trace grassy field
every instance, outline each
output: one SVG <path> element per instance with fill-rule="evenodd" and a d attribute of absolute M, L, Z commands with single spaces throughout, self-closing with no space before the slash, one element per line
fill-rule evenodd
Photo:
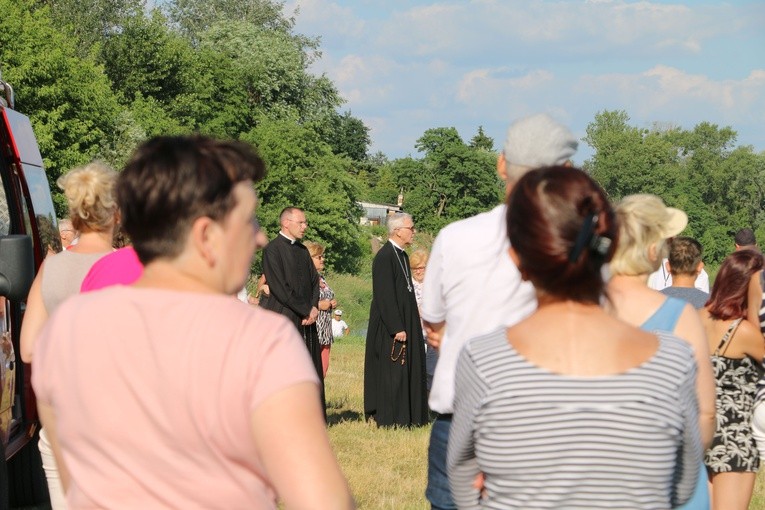
<path fill-rule="evenodd" d="M 430 427 L 409 430 L 397 429 L 379 429 L 363 420 L 363 374 L 364 340 L 360 336 L 352 335 L 337 341 L 332 348 L 330 366 L 326 381 L 326 387 L 328 406 L 329 434 L 342 469 L 349 481 L 359 508 L 371 510 L 395 509 L 414 510 L 430 508 L 424 497 L 427 467 L 427 449 Z M 750 510 L 765 510 L 765 473 L 764 469 L 759 475 L 754 497 L 750 505 Z"/>

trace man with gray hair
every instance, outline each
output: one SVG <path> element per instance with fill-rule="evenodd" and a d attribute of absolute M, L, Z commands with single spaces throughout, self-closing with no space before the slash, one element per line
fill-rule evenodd
<path fill-rule="evenodd" d="M 372 268 L 373 292 L 366 343 L 364 374 L 364 411 L 366 417 L 374 419 L 378 426 L 420 426 L 429 423 L 426 396 L 425 353 L 420 318 L 414 292 L 410 262 L 404 248 L 411 244 L 415 231 L 412 217 L 405 213 L 395 213 L 388 218 L 388 241 L 375 256 Z"/>
<path fill-rule="evenodd" d="M 469 339 L 513 325 L 532 313 L 537 308 L 533 286 L 524 280 L 508 255 L 509 243 L 506 232 L 506 205 L 502 204 L 487 212 L 451 224 L 441 230 L 433 244 L 424 280 L 422 315 L 431 345 L 440 350 L 429 399 L 430 408 L 438 414 L 433 426 L 428 454 L 428 483 L 426 495 L 433 509 L 455 509 L 447 478 L 447 450 L 454 396 L 455 373 L 459 353 Z M 506 199 L 517 181 L 530 170 L 545 166 L 570 165 L 569 158 L 575 153 L 578 143 L 570 131 L 547 115 L 539 114 L 518 120 L 508 130 L 503 150 L 498 157 L 497 170 L 499 176 L 505 183 Z"/>

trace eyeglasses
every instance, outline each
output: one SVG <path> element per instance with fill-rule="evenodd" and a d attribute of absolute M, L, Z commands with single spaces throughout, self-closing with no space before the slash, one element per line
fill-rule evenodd
<path fill-rule="evenodd" d="M 398 227 L 398 229 L 410 229 L 412 233 L 415 233 L 417 231 L 415 227 L 413 226 L 404 226 L 402 227 Z"/>

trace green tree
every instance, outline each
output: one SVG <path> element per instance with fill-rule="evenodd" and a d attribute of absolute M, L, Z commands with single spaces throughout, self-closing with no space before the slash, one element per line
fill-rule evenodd
<path fill-rule="evenodd" d="M 326 77 L 315 77 L 308 72 L 309 59 L 298 39 L 282 32 L 265 30 L 244 22 L 218 22 L 202 35 L 200 48 L 207 56 L 204 66 L 213 84 L 211 117 L 202 126 L 203 130 L 220 135 L 236 136 L 249 130 L 263 119 L 289 119 L 303 123 L 323 123 L 342 102 L 334 87 Z"/>
<path fill-rule="evenodd" d="M 32 121 L 47 168 L 47 172 L 58 214 L 63 215 L 66 210 L 65 202 L 55 182 L 63 172 L 103 155 L 102 147 L 117 146 L 124 131 L 117 129 L 120 124 L 122 110 L 101 67 L 90 57 L 79 57 L 77 50 L 77 42 L 53 26 L 48 7 L 36 8 L 31 0 L 0 0 L 0 58 L 6 80 L 13 84 L 17 94 L 16 108 L 28 115 Z"/>
<path fill-rule="evenodd" d="M 171 20 L 178 25 L 183 33 L 191 40 L 195 42 L 201 39 L 202 34 L 216 24 L 222 21 L 241 21 L 258 28 L 285 33 L 290 33 L 294 26 L 294 18 L 285 17 L 283 13 L 284 2 L 268 0 L 172 0 L 164 4 Z"/>
<path fill-rule="evenodd" d="M 351 162 L 348 158 L 337 156 L 315 131 L 309 127 L 285 120 L 265 120 L 242 138 L 257 146 L 268 167 L 267 177 L 257 186 L 262 205 L 258 213 L 264 226 L 272 235 L 279 230 L 278 215 L 285 206 L 298 206 L 305 210 L 310 225 L 305 238 L 321 242 L 327 248 L 327 264 L 332 270 L 351 273 L 358 271 L 361 254 L 359 218 L 362 213 L 356 203 L 357 187 L 349 172 Z"/>
<path fill-rule="evenodd" d="M 482 126 L 479 126 L 477 134 L 470 140 L 469 146 L 476 149 L 483 149 L 489 151 L 494 151 L 494 140 L 490 137 L 485 134 Z"/>
<path fill-rule="evenodd" d="M 120 32 L 124 21 L 142 12 L 145 6 L 145 0 L 36 0 L 37 6 L 47 6 L 50 10 L 54 24 L 57 28 L 61 29 L 76 41 L 75 48 L 78 55 L 82 57 L 88 56 L 108 35 Z"/>
<path fill-rule="evenodd" d="M 585 163 L 585 168 L 595 177 L 614 200 L 633 193 L 652 193 L 661 196 L 667 204 L 684 210 L 689 215 L 689 225 L 684 233 L 698 239 L 704 247 L 706 263 L 719 264 L 732 248 L 731 232 L 746 226 L 765 233 L 763 210 L 765 203 L 765 154 L 755 154 L 751 147 L 735 147 L 736 133 L 731 127 L 722 127 L 706 122 L 699 123 L 691 131 L 673 127 L 641 129 L 629 125 L 629 118 L 625 111 L 606 111 L 599 113 L 588 127 L 584 140 L 595 149 L 595 155 Z"/>
<path fill-rule="evenodd" d="M 371 140 L 369 134 L 369 129 L 360 119 L 353 117 L 350 111 L 346 111 L 343 115 L 333 115 L 327 124 L 328 132 L 325 136 L 326 141 L 331 145 L 334 154 L 345 155 L 357 162 L 364 162 L 367 158 L 367 153 Z"/>
<path fill-rule="evenodd" d="M 429 129 L 417 140 L 416 148 L 425 155 L 421 160 L 406 158 L 394 161 L 392 167 L 397 183 L 404 191 L 404 208 L 412 214 L 420 227 L 434 233 L 446 224 L 484 211 L 497 204 L 501 198 L 501 188 L 496 172 L 496 154 L 481 148 L 472 148 L 463 142 L 454 127 Z"/>

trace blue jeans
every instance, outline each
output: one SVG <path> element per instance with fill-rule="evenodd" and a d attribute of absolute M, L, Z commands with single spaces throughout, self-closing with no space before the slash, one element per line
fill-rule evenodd
<path fill-rule="evenodd" d="M 439 415 L 433 424 L 428 452 L 428 480 L 426 492 L 426 497 L 431 504 L 431 510 L 457 510 L 450 492 L 447 468 L 447 451 L 449 432 L 451 424 L 451 415 Z"/>

